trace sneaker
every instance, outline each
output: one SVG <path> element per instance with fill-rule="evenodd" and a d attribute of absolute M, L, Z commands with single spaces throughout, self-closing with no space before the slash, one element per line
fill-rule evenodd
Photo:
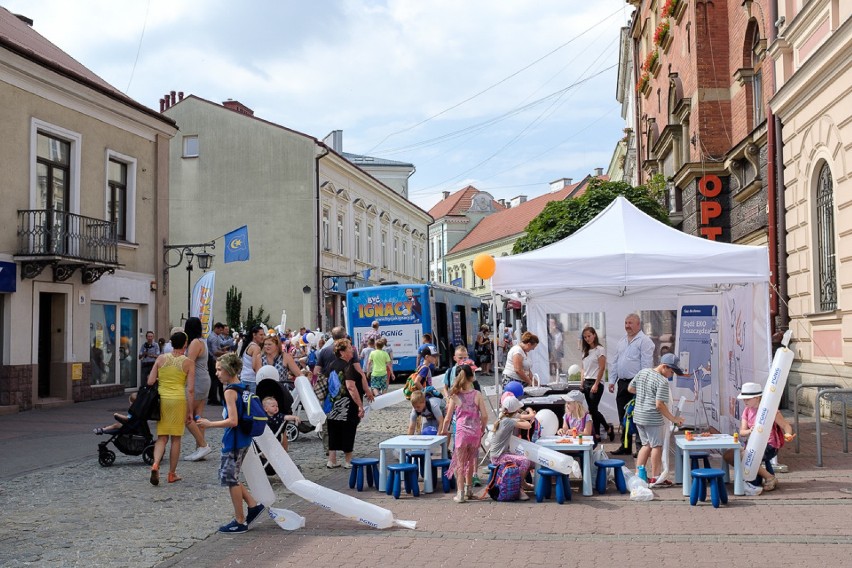
<path fill-rule="evenodd" d="M 342 469 L 348 469 L 346 470 L 352 469 L 352 464 L 349 462 L 345 462 L 342 467 L 344 468 Z"/>
<path fill-rule="evenodd" d="M 772 491 L 776 489 L 777 483 L 777 477 L 774 476 L 764 481 L 763 486 L 763 491 L 766 492 Z"/>
<path fill-rule="evenodd" d="M 265 507 L 263 504 L 259 503 L 253 507 L 249 507 L 247 512 L 245 525 L 249 525 L 264 511 Z"/>
<path fill-rule="evenodd" d="M 326 467 L 329 469 L 338 468 L 342 466 L 338 463 L 333 463 L 329 461 L 328 463 L 327 461 Z"/>
<path fill-rule="evenodd" d="M 749 482 L 744 482 L 744 491 L 745 495 L 750 496 L 755 496 L 759 495 L 763 492 L 763 488 L 755 485 Z"/>
<path fill-rule="evenodd" d="M 222 533 L 245 533 L 248 529 L 248 525 L 239 523 L 234 519 L 229 523 L 225 525 L 219 527 L 218 531 Z"/>
<path fill-rule="evenodd" d="M 197 449 L 195 453 L 198 454 L 195 461 L 204 460 L 206 456 L 212 452 L 212 448 L 208 445 Z"/>
<path fill-rule="evenodd" d="M 197 461 L 199 453 L 200 448 L 197 448 L 196 450 L 182 458 L 183 461 L 191 461 L 189 462 Z"/>

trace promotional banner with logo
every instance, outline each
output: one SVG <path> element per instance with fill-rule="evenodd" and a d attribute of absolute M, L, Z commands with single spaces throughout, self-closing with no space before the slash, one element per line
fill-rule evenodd
<path fill-rule="evenodd" d="M 206 338 L 212 329 L 213 321 L 212 322 L 215 277 L 215 271 L 211 271 L 206 273 L 198 280 L 193 289 L 191 297 L 191 304 L 190 317 L 197 317 L 201 320 L 203 337 Z"/>

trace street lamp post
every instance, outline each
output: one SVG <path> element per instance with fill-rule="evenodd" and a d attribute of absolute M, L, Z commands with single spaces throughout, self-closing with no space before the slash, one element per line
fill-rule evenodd
<path fill-rule="evenodd" d="M 163 255 L 164 265 L 164 283 L 168 286 L 168 272 L 170 268 L 174 268 L 180 265 L 185 257 L 187 260 L 187 318 L 190 317 L 191 307 L 191 298 L 192 288 L 191 279 L 193 267 L 193 259 L 197 259 L 199 268 L 203 271 L 210 269 L 212 265 L 213 255 L 207 252 L 207 248 L 215 249 L 215 241 L 211 241 L 207 243 L 169 245 L 164 242 L 164 251 Z M 177 251 L 178 255 L 174 262 L 170 262 L 169 257 L 170 251 Z"/>

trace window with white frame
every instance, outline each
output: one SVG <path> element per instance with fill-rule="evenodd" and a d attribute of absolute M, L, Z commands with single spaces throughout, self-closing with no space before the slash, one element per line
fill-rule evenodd
<path fill-rule="evenodd" d="M 387 235 L 386 231 L 381 231 L 381 252 L 382 268 L 388 268 L 387 247 Z"/>
<path fill-rule="evenodd" d="M 817 278 L 819 307 L 819 311 L 832 311 L 837 309 L 837 284 L 836 269 L 833 182 L 831 171 L 827 163 L 823 163 L 817 179 L 816 195 L 817 237 L 816 235 L 817 248 L 816 252 L 818 267 Z"/>
<path fill-rule="evenodd" d="M 344 253 L 344 214 L 338 214 L 337 219 L 337 253 L 341 255 L 345 254 Z"/>
<path fill-rule="evenodd" d="M 401 272 L 408 274 L 408 266 L 407 261 L 408 263 L 407 252 L 407 242 L 403 240 L 402 245 L 402 251 Z"/>
<path fill-rule="evenodd" d="M 328 251 L 330 250 L 330 228 L 329 211 L 326 209 L 324 209 L 322 219 L 322 244 L 323 250 Z"/>
<path fill-rule="evenodd" d="M 182 140 L 183 149 L 182 158 L 195 158 L 199 156 L 199 140 L 197 135 L 185 135 Z"/>
<path fill-rule="evenodd" d="M 354 227 L 354 255 L 356 259 L 361 260 L 361 225 L 360 221 L 356 221 Z"/>
<path fill-rule="evenodd" d="M 373 262 L 373 229 L 372 225 L 367 225 L 367 240 L 366 247 L 367 245 L 366 254 L 366 262 L 371 263 Z"/>
<path fill-rule="evenodd" d="M 398 237 L 393 237 L 393 255 L 392 259 L 393 263 L 393 270 L 397 271 L 400 269 L 399 264 L 399 241 Z"/>
<path fill-rule="evenodd" d="M 106 178 L 107 176 L 106 213 L 107 219 L 115 223 L 116 233 L 118 240 L 126 242 L 135 242 L 135 215 L 137 159 L 107 149 Z"/>

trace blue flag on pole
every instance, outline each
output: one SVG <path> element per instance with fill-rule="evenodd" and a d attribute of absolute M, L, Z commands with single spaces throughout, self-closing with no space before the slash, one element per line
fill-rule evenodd
<path fill-rule="evenodd" d="M 246 261 L 250 259 L 248 232 L 247 224 L 235 230 L 230 232 L 225 235 L 225 243 L 224 262 L 227 263 L 241 261 Z"/>

